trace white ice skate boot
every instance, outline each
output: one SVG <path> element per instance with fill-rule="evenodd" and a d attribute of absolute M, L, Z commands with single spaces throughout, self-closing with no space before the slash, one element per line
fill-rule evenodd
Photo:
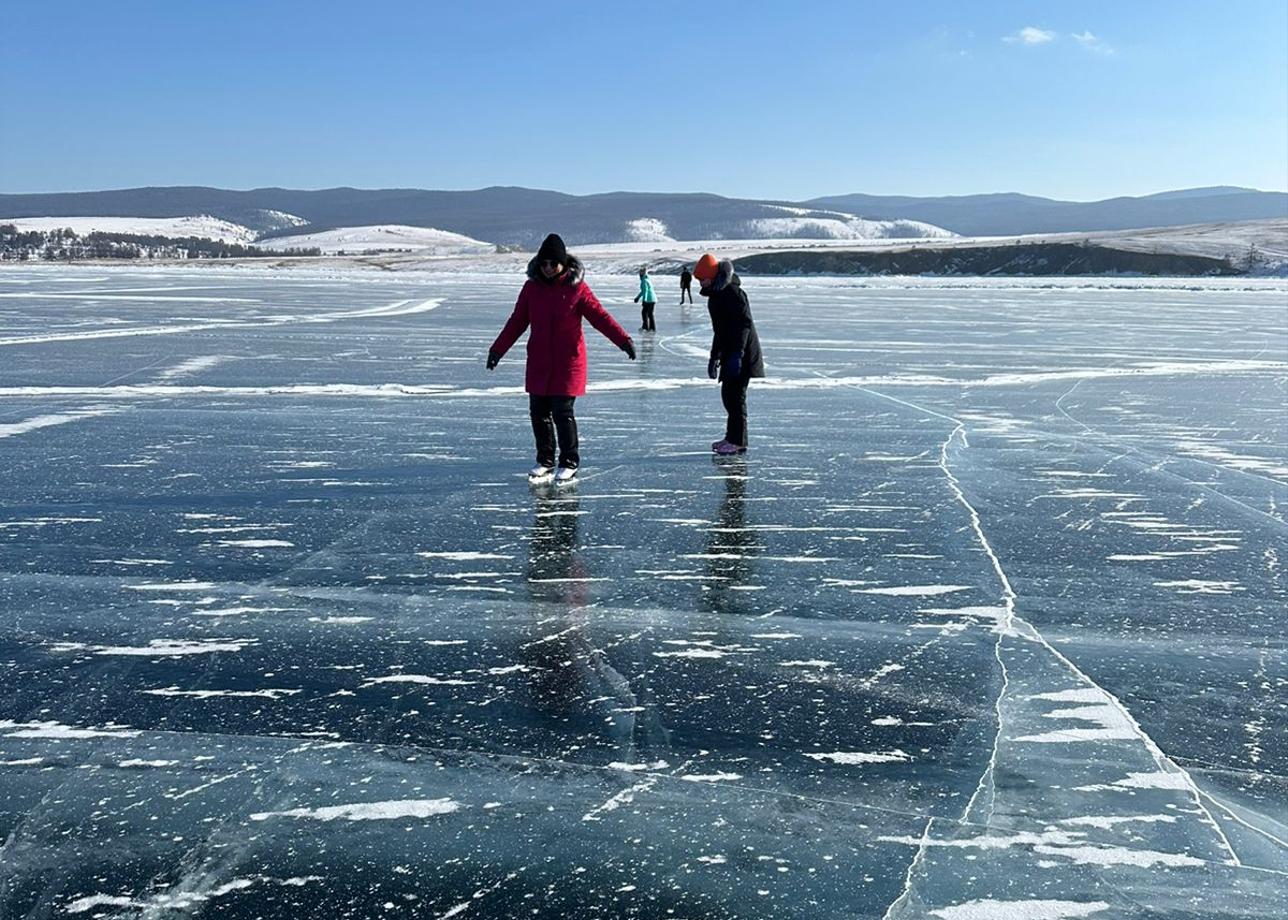
<path fill-rule="evenodd" d="M 528 472 L 528 478 L 530 483 L 538 483 L 549 482 L 553 479 L 554 471 L 552 467 L 541 464 L 537 464 Z"/>
<path fill-rule="evenodd" d="M 555 485 L 566 485 L 571 484 L 575 481 L 577 474 L 577 468 L 559 467 L 554 476 Z"/>

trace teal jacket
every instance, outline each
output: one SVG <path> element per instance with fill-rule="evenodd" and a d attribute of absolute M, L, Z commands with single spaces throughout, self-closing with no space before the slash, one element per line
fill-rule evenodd
<path fill-rule="evenodd" d="M 656 298 L 654 292 L 649 276 L 646 275 L 640 278 L 640 291 L 635 299 L 640 302 L 651 303 L 656 302 Z"/>

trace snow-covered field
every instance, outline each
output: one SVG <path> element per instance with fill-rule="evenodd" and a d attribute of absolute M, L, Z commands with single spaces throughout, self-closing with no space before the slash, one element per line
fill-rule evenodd
<path fill-rule="evenodd" d="M 841 212 L 778 205 L 774 206 L 783 216 L 758 218 L 736 222 L 730 225 L 730 236 L 737 238 L 743 236 L 758 240 L 804 240 L 824 241 L 835 240 L 946 239 L 956 236 L 951 232 L 930 224 L 909 220 L 868 220 Z M 676 239 L 665 222 L 660 219 L 646 217 L 628 221 L 620 235 L 625 242 L 675 243 Z"/>
<path fill-rule="evenodd" d="M 1096 239 L 1112 240 L 1117 247 L 1142 251 L 1164 251 L 1218 258 L 1246 259 L 1251 252 L 1259 262 L 1253 271 L 1282 274 L 1288 273 L 1288 219 L 1210 224 L 1162 228 L 1127 232 L 1114 235 L 1092 235 Z"/>
<path fill-rule="evenodd" d="M 1220 259 L 1231 257 L 1241 264 L 1251 252 L 1255 252 L 1254 274 L 1271 276 L 1288 274 L 1288 221 L 1259 221 L 1139 230 L 1072 234 L 1051 234 L 1015 237 L 956 237 L 949 239 L 931 234 L 920 238 L 850 238 L 810 239 L 793 237 L 680 241 L 670 239 L 660 221 L 639 220 L 629 230 L 634 239 L 630 242 L 590 244 L 571 247 L 593 273 L 635 273 L 642 264 L 673 270 L 681 263 L 691 264 L 705 251 L 736 259 L 752 254 L 783 251 L 898 249 L 913 246 L 965 248 L 1016 243 L 1030 244 L 1090 242 L 1129 250 L 1197 255 Z M 511 272 L 522 269 L 532 254 L 521 252 L 491 252 L 481 243 L 479 249 L 456 257 L 447 252 L 427 261 L 424 253 L 396 253 L 377 257 L 382 267 L 401 271 L 431 268 L 435 272 Z M 303 238 L 290 237 L 272 241 L 279 246 L 302 244 L 286 242 Z M 1056 277 L 1042 280 L 1053 283 L 1071 283 Z M 1146 284 L 1166 283 L 1166 279 L 1147 279 Z M 952 283 L 970 283 L 970 278 L 954 278 Z"/>
<path fill-rule="evenodd" d="M 963 248 L 1012 244 L 1088 242 L 1128 250 L 1230 259 L 1242 267 L 1251 259 L 1253 275 L 1288 275 L 1288 219 L 1222 223 L 1137 230 L 994 237 L 960 237 L 935 226 L 914 221 L 868 221 L 838 212 L 815 212 L 779 205 L 785 216 L 744 222 L 737 226 L 746 239 L 675 240 L 664 221 L 646 217 L 626 222 L 619 231 L 624 242 L 587 244 L 572 247 L 588 265 L 601 272 L 634 273 L 642 263 L 672 268 L 710 251 L 734 259 L 755 253 L 796 250 L 855 249 L 899 249 L 913 246 Z M 376 225 L 307 232 L 256 242 L 257 247 L 272 250 L 319 248 L 326 257 L 378 253 L 381 266 L 397 270 L 418 269 L 507 272 L 526 263 L 531 254 L 497 251 L 493 243 L 438 229 L 398 225 Z M 257 232 L 246 227 L 204 215 L 180 218 L 53 217 L 0 219 L 0 223 L 15 223 L 20 229 L 45 231 L 69 227 L 80 236 L 97 230 L 118 233 L 204 237 L 242 243 L 254 242 Z M 303 219 L 280 212 L 262 212 L 262 217 L 274 226 L 304 225 Z"/>
<path fill-rule="evenodd" d="M 429 228 L 395 225 L 372 226 L 344 228 L 282 237 L 260 241 L 257 247 L 278 251 L 293 248 L 319 248 L 325 254 L 346 253 L 353 254 L 394 250 L 413 253 L 426 257 L 491 253 L 495 251 L 495 246 L 460 234 Z"/>
<path fill-rule="evenodd" d="M 868 220 L 843 212 L 810 210 L 791 206 L 778 206 L 786 216 L 779 218 L 762 218 L 746 222 L 746 227 L 754 238 L 799 238 L 805 236 L 827 239 L 860 240 L 921 239 L 946 239 L 956 237 L 955 233 L 930 224 L 912 220 Z"/>
<path fill-rule="evenodd" d="M 253 241 L 257 235 L 255 231 L 241 225 L 206 215 L 172 218 L 107 217 L 99 216 L 0 218 L 0 224 L 15 224 L 19 230 L 46 232 L 59 229 L 69 228 L 79 236 L 97 232 L 175 237 L 195 237 L 244 244 Z M 291 215 L 281 215 L 287 219 Z"/>
<path fill-rule="evenodd" d="M 485 257 L 504 273 L 347 271 L 335 263 L 295 269 L 43 267 L 0 270 L 0 803 L 0 916 L 439 917 L 1037 918 L 1278 917 L 1288 876 L 1288 651 L 1283 638 L 1288 542 L 1288 283 L 1268 280 L 747 279 L 771 376 L 751 388 L 751 452 L 714 461 L 706 446 L 723 432 L 718 389 L 704 374 L 709 331 L 705 310 L 664 299 L 634 363 L 588 329 L 592 391 L 578 402 L 584 469 L 574 490 L 532 492 L 521 344 L 490 374 L 482 358 L 513 304 L 525 256 Z M 599 297 L 633 331 L 635 281 L 592 272 Z M 639 257 L 641 246 L 589 253 L 594 266 Z"/>

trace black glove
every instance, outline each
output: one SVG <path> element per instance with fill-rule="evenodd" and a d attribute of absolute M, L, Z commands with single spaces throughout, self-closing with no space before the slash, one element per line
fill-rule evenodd
<path fill-rule="evenodd" d="M 641 298 L 637 295 L 634 299 L 633 297 L 633 303 L 638 303 L 640 299 Z"/>
<path fill-rule="evenodd" d="M 724 362 L 724 368 L 727 378 L 736 378 L 740 376 L 742 355 L 740 353 L 734 352 L 729 359 Z"/>
<path fill-rule="evenodd" d="M 489 350 L 486 363 L 487 370 L 491 371 L 495 369 L 502 357 L 497 352 Z"/>
<path fill-rule="evenodd" d="M 711 379 L 717 379 L 718 375 L 718 370 L 719 360 L 717 356 L 712 356 L 709 360 L 707 369 L 708 377 Z"/>
<path fill-rule="evenodd" d="M 624 344 L 620 346 L 622 351 L 624 351 L 630 360 L 636 360 L 636 352 L 633 341 L 629 337 Z"/>

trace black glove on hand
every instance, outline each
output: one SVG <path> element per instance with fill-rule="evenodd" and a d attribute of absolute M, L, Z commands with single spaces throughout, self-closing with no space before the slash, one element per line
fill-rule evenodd
<path fill-rule="evenodd" d="M 486 364 L 486 368 L 490 371 L 495 369 L 499 363 L 501 356 L 494 351 L 489 351 L 488 354 Z"/>
<path fill-rule="evenodd" d="M 633 361 L 636 360 L 636 352 L 633 341 L 629 337 L 626 342 L 620 347 L 625 352 L 629 359 Z"/>
<path fill-rule="evenodd" d="M 708 375 L 710 379 L 717 379 L 718 375 L 719 358 L 713 355 L 709 360 L 707 370 Z"/>

